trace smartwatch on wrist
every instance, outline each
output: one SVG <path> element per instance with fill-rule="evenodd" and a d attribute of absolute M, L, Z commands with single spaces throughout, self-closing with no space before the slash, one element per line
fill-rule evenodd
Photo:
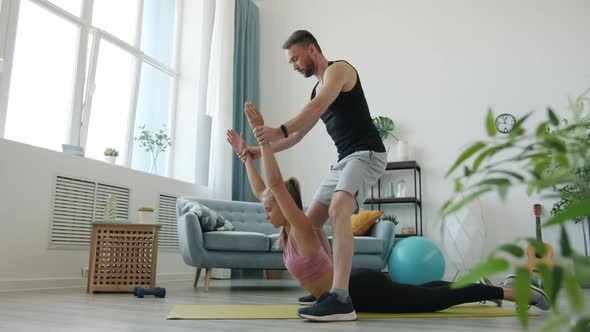
<path fill-rule="evenodd" d="M 286 126 L 283 124 L 281 124 L 280 129 L 281 129 L 283 133 L 285 138 L 289 137 L 288 136 L 288 132 Z"/>

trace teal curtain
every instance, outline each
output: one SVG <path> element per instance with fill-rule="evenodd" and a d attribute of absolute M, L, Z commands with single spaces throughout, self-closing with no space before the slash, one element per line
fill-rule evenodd
<path fill-rule="evenodd" d="M 243 111 L 243 106 L 246 101 L 250 101 L 259 106 L 259 52 L 260 48 L 259 25 L 259 10 L 252 0 L 235 0 L 235 31 L 234 54 L 234 115 L 233 128 L 239 133 L 244 133 L 248 146 L 253 146 L 257 144 Z M 258 201 L 251 190 L 245 167 L 234 152 L 232 162 L 233 183 L 232 188 L 232 199 L 242 201 Z"/>

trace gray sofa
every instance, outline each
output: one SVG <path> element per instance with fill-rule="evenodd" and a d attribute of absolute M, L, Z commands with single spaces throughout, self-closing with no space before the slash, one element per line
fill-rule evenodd
<path fill-rule="evenodd" d="M 284 270 L 282 251 L 273 249 L 279 230 L 274 228 L 265 218 L 265 211 L 260 203 L 221 200 L 193 197 L 180 197 L 183 199 L 200 203 L 219 213 L 233 224 L 235 231 L 213 231 L 203 233 L 198 219 L 195 213 L 185 212 L 177 205 L 177 228 L 180 251 L 185 263 L 196 268 L 196 273 L 193 287 L 197 287 L 197 282 L 202 269 L 206 269 L 205 282 L 205 292 L 208 288 L 212 268 L 224 268 Z M 386 266 L 389 254 L 394 242 L 394 224 L 388 221 L 380 221 L 373 226 L 366 236 L 355 236 L 355 251 L 353 259 L 353 268 L 364 268 L 380 270 Z M 325 229 L 331 241 L 331 224 L 327 221 Z"/>

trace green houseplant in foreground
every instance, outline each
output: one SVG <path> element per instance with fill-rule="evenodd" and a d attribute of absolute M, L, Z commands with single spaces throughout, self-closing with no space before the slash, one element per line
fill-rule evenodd
<path fill-rule="evenodd" d="M 560 197 L 559 201 L 553 204 L 551 211 L 551 215 L 554 216 L 562 212 L 567 206 L 581 199 L 586 200 L 590 199 L 590 174 L 590 166 L 585 166 L 585 167 L 574 169 L 572 173 L 580 179 L 577 183 L 558 186 L 555 188 L 558 192 Z M 582 226 L 582 234 L 584 239 L 584 250 L 586 256 L 590 256 L 590 234 L 587 234 L 585 228 Z M 586 223 L 590 230 L 590 216 L 586 216 L 586 218 L 580 217 L 572 219 L 576 223 Z"/>
<path fill-rule="evenodd" d="M 542 330 L 553 331 L 569 328 L 573 331 L 585 331 L 590 328 L 590 313 L 587 309 L 583 294 L 579 284 L 590 275 L 590 262 L 588 257 L 573 251 L 564 225 L 590 216 L 590 205 L 589 174 L 577 171 L 590 167 L 590 129 L 589 90 L 570 102 L 571 116 L 564 121 L 559 119 L 552 109 L 548 108 L 545 120 L 537 124 L 534 132 L 530 133 L 523 127 L 532 113 L 527 114 L 517 120 L 512 131 L 506 135 L 497 135 L 494 123 L 494 113 L 489 109 L 486 120 L 487 138 L 473 144 L 461 153 L 448 172 L 447 176 L 454 174 L 455 193 L 441 208 L 441 214 L 445 216 L 460 209 L 473 200 L 483 195 L 496 191 L 503 200 L 510 189 L 523 188 L 529 194 L 543 195 L 556 201 L 564 198 L 564 193 L 558 190 L 567 186 L 579 188 L 575 195 L 566 195 L 568 202 L 560 206 L 559 211 L 543 224 L 544 227 L 560 227 L 559 251 L 563 257 L 555 261 L 555 267 L 551 270 L 545 265 L 538 266 L 544 286 L 553 308 L 551 315 L 544 323 Z M 526 245 L 532 244 L 538 253 L 543 254 L 544 248 L 535 238 L 522 238 L 496 248 L 483 263 L 455 283 L 453 287 L 461 287 L 482 277 L 497 273 L 515 270 L 517 275 L 516 296 L 519 309 L 518 314 L 525 329 L 528 324 L 528 307 L 530 272 L 524 265 Z M 569 304 L 567 309 L 560 308 L 556 300 L 557 296 L 565 291 Z"/>

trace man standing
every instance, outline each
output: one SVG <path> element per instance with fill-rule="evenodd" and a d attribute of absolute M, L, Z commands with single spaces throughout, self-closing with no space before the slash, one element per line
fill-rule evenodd
<path fill-rule="evenodd" d="M 327 61 L 315 37 L 307 31 L 299 30 L 293 33 L 281 47 L 286 50 L 288 61 L 296 70 L 306 77 L 314 76 L 319 80 L 311 93 L 311 99 L 299 114 L 286 122 L 278 128 L 263 126 L 254 129 L 254 134 L 260 144 L 271 143 L 275 152 L 287 149 L 299 142 L 320 119 L 324 122 L 327 130 L 337 147 L 338 159 L 322 182 L 307 213 L 325 250 L 329 253 L 329 244 L 323 226 L 327 219 L 331 219 L 333 232 L 333 245 L 334 277 L 331 290 L 318 298 L 313 305 L 299 309 L 299 315 L 304 318 L 325 321 L 356 320 L 356 315 L 348 293 L 348 287 L 354 249 L 354 239 L 351 224 L 352 213 L 357 213 L 365 198 L 364 194 L 367 187 L 375 184 L 385 171 L 386 165 L 386 150 L 371 117 L 359 76 L 355 68 L 345 61 Z M 242 154 L 249 153 L 256 159 L 261 155 L 258 147 L 248 147 Z"/>

